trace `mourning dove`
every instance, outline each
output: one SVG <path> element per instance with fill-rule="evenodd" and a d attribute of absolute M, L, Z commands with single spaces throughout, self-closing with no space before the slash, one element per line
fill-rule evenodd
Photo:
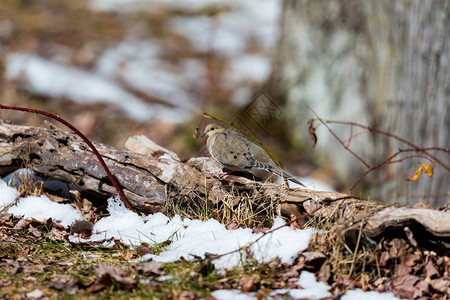
<path fill-rule="evenodd" d="M 200 137 L 207 135 L 207 148 L 212 157 L 225 167 L 231 170 L 264 170 L 285 178 L 300 185 L 305 186 L 292 175 L 282 169 L 275 163 L 264 149 L 242 134 L 232 129 L 228 129 L 221 125 L 215 123 L 207 124 L 205 131 Z"/>

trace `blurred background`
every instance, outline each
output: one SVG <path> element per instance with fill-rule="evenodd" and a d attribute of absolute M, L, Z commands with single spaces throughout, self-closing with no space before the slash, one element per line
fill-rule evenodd
<path fill-rule="evenodd" d="M 307 120 L 314 117 L 312 110 L 325 119 L 356 122 L 393 133 L 421 147 L 448 147 L 450 122 L 448 107 L 450 95 L 449 1 L 340 1 L 250 0 L 246 1 L 192 0 L 90 0 L 70 1 L 48 0 L 2 0 L 0 4 L 0 100 L 2 104 L 37 108 L 60 115 L 92 139 L 122 149 L 128 136 L 142 134 L 175 152 L 183 159 L 208 155 L 203 140 L 193 139 L 195 128 L 202 130 L 208 121 L 201 117 L 204 112 L 228 121 L 233 121 L 256 136 L 282 161 L 285 168 L 296 175 L 309 176 L 345 193 L 367 168 L 340 145 L 323 125 L 317 129 L 318 144 L 315 148 L 308 132 Z M 353 192 L 369 199 L 412 204 L 426 200 L 436 208 L 449 200 L 449 152 L 433 151 L 443 166 L 417 156 L 381 167 L 364 178 Z M 369 165 L 379 163 L 400 149 L 411 148 L 385 136 L 375 135 L 348 125 L 330 125 L 333 131 Z M 0 118 L 18 124 L 43 126 L 44 117 L 10 111 L 0 111 Z M 406 181 L 419 166 L 422 161 L 434 166 L 434 177 L 422 175 L 416 182 Z"/>

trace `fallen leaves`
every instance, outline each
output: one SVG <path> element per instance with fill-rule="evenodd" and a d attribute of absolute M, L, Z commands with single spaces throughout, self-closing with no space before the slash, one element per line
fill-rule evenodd
<path fill-rule="evenodd" d="M 78 245 L 74 242 L 74 248 L 66 245 L 69 228 L 65 228 L 49 219 L 43 222 L 33 219 L 27 221 L 5 213 L 0 219 L 0 267 L 2 274 L 8 276 L 8 279 L 0 279 L 0 286 L 4 293 L 8 294 L 8 289 L 14 290 L 14 295 L 33 299 L 44 297 L 58 291 L 63 291 L 69 294 L 74 294 L 81 290 L 88 293 L 111 287 L 116 287 L 120 289 L 131 289 L 137 286 L 137 280 L 132 278 L 132 268 L 128 267 L 129 276 L 119 267 L 97 262 L 105 254 L 85 252 L 81 257 L 72 255 L 80 252 L 84 247 L 92 250 L 101 252 L 104 247 L 95 249 L 95 243 L 89 243 Z M 123 257 L 135 252 L 127 250 L 128 246 L 124 246 L 121 241 L 111 240 L 116 246 L 122 248 L 114 250 Z M 147 262 L 145 272 L 161 273 L 161 264 Z M 79 276 L 63 274 L 68 271 Z M 25 291 L 18 294 L 17 289 Z M 83 224 L 84 228 L 90 224 Z M 90 275 L 94 271 L 94 276 Z"/>
<path fill-rule="evenodd" d="M 400 276 L 394 279 L 391 285 L 393 291 L 395 295 L 399 296 L 399 297 L 411 299 L 412 298 L 421 297 L 422 295 L 421 291 L 415 287 L 416 283 L 421 279 L 417 276 L 416 276 L 408 274 L 406 275 Z"/>
<path fill-rule="evenodd" d="M 430 282 L 431 287 L 437 291 L 443 293 L 447 295 L 450 295 L 450 279 L 446 278 L 440 278 L 432 280 Z"/>
<path fill-rule="evenodd" d="M 192 268 L 184 275 L 179 277 L 164 264 L 150 260 L 137 263 L 122 263 L 146 254 L 154 254 L 154 250 L 149 244 L 143 243 L 133 249 L 114 238 L 93 242 L 74 242 L 68 239 L 70 230 L 75 235 L 91 235 L 91 223 L 76 224 L 70 228 L 64 228 L 50 219 L 42 222 L 36 220 L 26 221 L 10 215 L 3 215 L 0 219 L 0 248 L 7 256 L 0 255 L 0 269 L 9 277 L 0 279 L 0 288 L 8 290 L 16 289 L 20 281 L 21 289 L 20 296 L 29 298 L 50 297 L 63 293 L 101 296 L 110 291 L 128 293 L 135 293 L 147 285 L 149 289 L 158 289 L 173 299 L 194 299 L 205 295 L 191 289 L 195 287 L 202 290 L 231 289 L 240 289 L 243 293 L 256 292 L 260 295 L 268 295 L 273 289 L 282 288 L 296 289 L 299 276 L 303 270 L 314 272 L 319 280 L 332 285 L 333 297 L 337 298 L 349 289 L 360 288 L 367 291 L 392 292 L 399 298 L 442 298 L 450 292 L 449 288 L 450 280 L 449 276 L 450 262 L 448 256 L 421 248 L 422 237 L 413 226 L 404 227 L 400 237 L 387 236 L 377 244 L 361 239 L 361 247 L 355 248 L 355 242 L 346 235 L 347 246 L 360 260 L 359 251 L 370 248 L 375 249 L 368 257 L 366 267 L 370 272 L 355 271 L 352 277 L 343 277 L 336 270 L 330 259 L 334 253 L 329 247 L 328 240 L 342 236 L 337 232 L 317 237 L 314 251 L 301 253 L 293 265 L 285 264 L 276 259 L 265 265 L 249 265 L 246 270 L 238 275 L 229 271 L 219 276 L 204 259 L 198 258 L 194 264 L 184 261 L 175 263 L 181 272 L 186 272 L 181 268 Z M 49 249 L 44 249 L 41 243 L 46 242 L 54 243 Z M 213 274 L 214 281 L 207 283 L 204 279 Z M 102 243 L 107 243 L 114 246 L 105 248 Z M 185 281 L 181 287 L 178 283 L 180 278 Z M 55 245 L 59 245 L 57 251 L 51 248 Z M 114 258 L 107 258 L 112 251 Z M 230 227 L 236 226 L 230 222 Z M 214 256 L 207 256 L 207 260 Z"/>
<path fill-rule="evenodd" d="M 74 278 L 70 275 L 63 274 L 65 275 L 59 275 L 53 278 L 49 283 L 49 287 L 57 290 L 64 291 L 65 291 L 70 294 L 75 294 L 79 289 L 79 281 Z"/>
<path fill-rule="evenodd" d="M 151 261 L 147 261 L 138 264 L 134 266 L 134 270 L 138 272 L 140 272 L 148 276 L 151 275 L 164 275 L 165 273 L 162 269 L 163 264 L 159 262 Z"/>
<path fill-rule="evenodd" d="M 128 290 L 133 288 L 137 286 L 137 281 L 126 275 L 124 271 L 118 266 L 115 266 L 104 263 L 99 263 L 95 270 L 96 276 L 96 281 L 87 289 L 87 293 L 96 292 L 110 286 L 116 285 L 122 289 Z"/>

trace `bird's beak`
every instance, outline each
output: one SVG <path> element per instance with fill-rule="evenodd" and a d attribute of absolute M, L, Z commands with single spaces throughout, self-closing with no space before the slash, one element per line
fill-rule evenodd
<path fill-rule="evenodd" d="M 208 132 L 204 132 L 201 136 L 202 139 L 207 133 Z"/>

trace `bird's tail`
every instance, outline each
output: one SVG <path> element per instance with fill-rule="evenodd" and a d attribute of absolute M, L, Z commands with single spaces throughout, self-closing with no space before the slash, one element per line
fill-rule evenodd
<path fill-rule="evenodd" d="M 254 169 L 262 169 L 268 171 L 277 175 L 285 178 L 306 188 L 306 186 L 298 180 L 297 181 L 296 177 L 282 169 L 277 166 L 278 167 L 274 167 L 270 165 L 256 161 L 255 164 Z"/>
<path fill-rule="evenodd" d="M 302 186 L 306 188 L 306 186 L 298 180 L 297 181 L 296 177 L 289 173 L 284 170 L 280 170 L 282 171 L 282 176 L 288 180 L 289 180 Z"/>

